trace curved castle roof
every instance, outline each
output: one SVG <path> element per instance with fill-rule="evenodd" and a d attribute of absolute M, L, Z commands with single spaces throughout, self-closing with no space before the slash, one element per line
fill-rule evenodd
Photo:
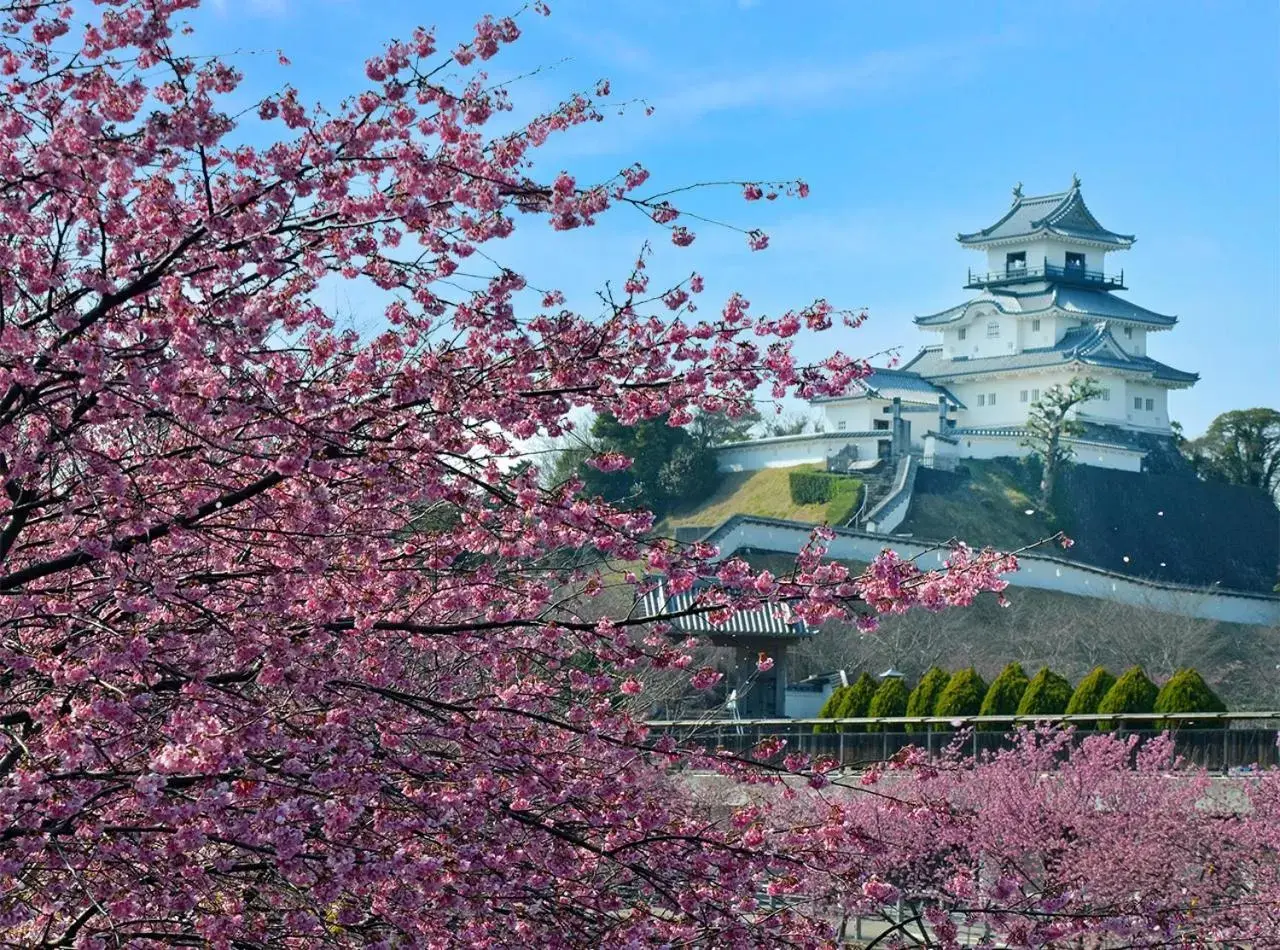
<path fill-rule="evenodd" d="M 1148 357 L 1127 354 L 1114 338 L 1105 322 L 1099 325 L 1080 327 L 1070 330 L 1054 346 L 1026 349 L 1021 353 L 972 359 L 965 357 L 945 357 L 941 345 L 926 347 L 901 369 L 915 373 L 927 380 L 948 380 L 966 376 L 1059 366 L 1076 363 L 1137 373 L 1176 386 L 1192 385 L 1199 379 L 1198 374 L 1179 370 Z"/>
<path fill-rule="evenodd" d="M 1133 235 L 1119 234 L 1103 227 L 1087 208 L 1081 195 L 1079 178 L 1075 178 L 1068 191 L 1043 196 L 1027 197 L 1022 195 L 1020 186 L 1015 188 L 1013 205 L 1006 214 L 989 227 L 972 233 L 961 233 L 956 237 L 962 245 L 973 248 L 982 248 L 1010 241 L 1020 241 L 1039 236 L 1050 236 L 1104 246 L 1111 250 L 1128 249 L 1137 238 Z"/>
<path fill-rule="evenodd" d="M 966 302 L 937 313 L 914 317 L 915 325 L 922 327 L 941 327 L 962 321 L 973 308 L 985 305 L 1004 315 L 1035 316 L 1054 309 L 1084 319 L 1107 320 L 1143 326 L 1150 329 L 1168 329 L 1177 323 L 1177 317 L 1148 310 L 1107 291 L 1053 284 L 1049 289 L 1022 293 L 1000 290 L 989 290 Z"/>

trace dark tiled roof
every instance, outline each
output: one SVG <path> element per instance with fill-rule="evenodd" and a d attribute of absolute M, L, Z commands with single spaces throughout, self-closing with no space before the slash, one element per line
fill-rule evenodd
<path fill-rule="evenodd" d="M 913 403 L 937 406 L 939 396 L 945 396 L 951 408 L 965 408 L 961 402 L 945 388 L 932 383 L 913 372 L 886 368 L 873 368 L 872 373 L 857 382 L 855 391 L 844 396 L 832 397 L 820 397 L 810 401 L 817 403 L 872 397 L 888 400 L 900 398 L 903 403 Z"/>
<path fill-rule="evenodd" d="M 1146 374 L 1155 379 L 1171 383 L 1190 384 L 1198 380 L 1198 374 L 1178 370 L 1148 357 L 1125 354 L 1110 332 L 1106 322 L 1098 325 L 1075 328 L 1069 331 L 1052 347 L 1028 349 L 1018 354 L 972 359 L 952 359 L 943 356 L 941 346 L 926 347 L 903 367 L 927 379 L 947 379 L 996 372 L 1055 366 L 1078 362 L 1083 364 Z"/>
<path fill-rule="evenodd" d="M 914 322 L 919 326 L 934 327 L 960 322 L 972 308 L 986 305 L 1005 315 L 1032 316 L 1057 308 L 1065 313 L 1085 319 L 1104 319 L 1156 328 L 1172 327 L 1178 321 L 1175 316 L 1152 312 L 1110 292 L 1063 286 L 1055 286 L 1049 290 L 1032 293 L 988 291 L 966 302 L 938 313 L 916 317 Z"/>
<path fill-rule="evenodd" d="M 672 614 L 678 614 L 694 605 L 699 589 L 677 595 L 668 595 L 664 579 L 659 579 L 657 588 L 643 596 L 640 609 L 640 620 L 667 621 L 683 633 L 704 635 L 783 638 L 806 637 L 813 634 L 802 621 L 792 619 L 784 605 L 766 605 L 756 608 L 738 611 L 722 623 L 713 623 L 710 613 L 700 613 L 666 620 Z"/>
<path fill-rule="evenodd" d="M 957 235 L 961 244 L 978 247 L 1002 240 L 1046 234 L 1109 245 L 1115 248 L 1127 248 L 1135 241 L 1134 235 L 1122 235 L 1104 228 L 1090 212 L 1084 203 L 1077 180 L 1068 191 L 1037 197 L 1024 197 L 1017 193 L 1013 205 L 1006 214 L 991 226 L 976 232 Z"/>

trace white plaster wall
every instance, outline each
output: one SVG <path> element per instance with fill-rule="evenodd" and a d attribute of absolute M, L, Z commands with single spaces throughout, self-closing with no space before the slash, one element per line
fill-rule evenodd
<path fill-rule="evenodd" d="M 1140 356 L 1146 355 L 1147 348 L 1146 341 L 1147 330 L 1137 327 L 1123 327 L 1115 324 L 1112 328 L 1112 335 L 1123 350 L 1128 354 Z"/>
<path fill-rule="evenodd" d="M 962 341 L 958 339 L 958 328 L 953 344 L 954 350 L 953 355 L 977 359 L 994 356 L 1007 355 L 1016 351 L 1018 336 L 1017 317 L 1001 314 L 992 304 L 973 308 L 970 312 L 966 328 L 966 339 Z M 995 324 L 997 336 L 988 336 L 989 324 Z"/>
<path fill-rule="evenodd" d="M 1020 570 L 1004 576 L 1011 586 L 1051 590 L 1129 604 L 1167 613 L 1223 621 L 1270 626 L 1280 624 L 1280 597 L 1238 592 L 1213 591 L 1127 577 L 1029 551 L 1019 556 Z M 720 558 L 728 557 L 744 547 L 796 554 L 810 539 L 811 525 L 744 519 L 711 540 L 718 546 Z M 905 558 L 920 558 L 921 567 L 941 567 L 947 555 L 926 543 L 875 536 L 840 530 L 830 542 L 827 553 L 832 558 L 867 562 L 888 548 Z"/>
<path fill-rule="evenodd" d="M 826 431 L 830 433 L 841 431 L 864 431 L 873 429 L 872 418 L 888 418 L 879 412 L 886 403 L 882 400 L 873 400 L 864 398 L 823 404 L 825 419 Z M 845 423 L 842 429 L 840 422 Z"/>
<path fill-rule="evenodd" d="M 1105 396 L 1092 399 L 1080 406 L 1076 414 L 1078 418 L 1091 420 L 1107 424 L 1122 424 L 1126 423 L 1126 381 L 1120 376 L 1094 370 L 1089 373 L 1106 391 Z"/>
<path fill-rule="evenodd" d="M 1147 383 L 1128 381 L 1126 385 L 1126 395 L 1123 405 L 1125 412 L 1125 421 L 1129 424 L 1165 432 L 1170 431 L 1167 401 L 1168 395 L 1168 388 Z M 1146 399 L 1151 399 L 1153 407 L 1150 411 L 1146 409 Z M 1141 408 L 1135 408 L 1134 399 L 1142 399 Z"/>
<path fill-rule="evenodd" d="M 828 457 L 837 453 L 849 443 L 857 446 L 860 459 L 873 459 L 877 457 L 876 439 L 862 439 L 846 440 L 831 438 L 809 438 L 774 442 L 756 442 L 738 443 L 716 449 L 717 464 L 719 471 L 730 472 L 755 471 L 770 468 L 792 467 L 797 465 L 825 463 Z"/>
<path fill-rule="evenodd" d="M 1046 260 L 1051 266 L 1065 267 L 1067 251 L 1085 254 L 1085 269 L 1089 271 L 1106 271 L 1106 251 L 1093 247 L 1060 240 L 1046 238 L 1030 241 L 1024 244 L 991 248 L 986 251 L 986 272 L 1001 273 L 1005 272 L 1008 253 L 1025 252 L 1027 267 L 1031 269 L 1042 267 Z"/>
<path fill-rule="evenodd" d="M 959 434 L 956 454 L 960 459 L 969 458 L 982 460 L 1005 457 L 1022 458 L 1031 451 L 1019 444 L 1019 440 L 1012 437 Z M 1082 464 L 1133 472 L 1141 471 L 1142 454 L 1089 443 L 1067 441 L 1075 451 L 1075 461 Z"/>

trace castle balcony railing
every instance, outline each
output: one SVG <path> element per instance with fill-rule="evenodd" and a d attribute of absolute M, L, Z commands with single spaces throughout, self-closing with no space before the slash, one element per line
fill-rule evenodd
<path fill-rule="evenodd" d="M 1076 266 L 1061 266 L 1050 264 L 1046 259 L 1040 267 L 1008 267 L 1002 271 L 983 273 L 968 272 L 967 289 L 979 289 L 1039 281 L 1045 281 L 1108 290 L 1125 290 L 1123 270 L 1119 275 L 1108 275 L 1100 271 L 1092 271 Z"/>

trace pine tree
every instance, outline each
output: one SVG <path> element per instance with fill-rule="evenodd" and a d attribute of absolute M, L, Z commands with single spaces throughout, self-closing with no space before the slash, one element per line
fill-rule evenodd
<path fill-rule="evenodd" d="M 933 716 L 940 695 L 944 691 L 950 680 L 950 674 L 937 667 L 932 667 L 924 675 L 909 695 L 906 716 Z"/>
<path fill-rule="evenodd" d="M 980 715 L 987 716 L 1012 715 L 1016 713 L 1020 702 L 1028 686 L 1029 680 L 1019 662 L 1010 662 L 993 681 L 987 691 L 980 707 Z M 992 724 L 985 727 L 996 731 L 1005 731 L 1007 726 L 1000 724 Z"/>
<path fill-rule="evenodd" d="M 900 717 L 906 715 L 909 696 L 907 688 L 901 677 L 887 677 L 882 681 L 872 699 L 868 711 L 869 717 Z M 902 731 L 902 725 L 870 725 L 867 731 Z"/>
<path fill-rule="evenodd" d="M 941 693 L 933 714 L 942 717 L 967 717 L 979 714 L 987 689 L 986 683 L 972 666 L 953 673 L 947 686 Z"/>
<path fill-rule="evenodd" d="M 1054 716 L 1065 712 L 1072 698 L 1073 692 L 1069 681 L 1044 667 L 1031 679 L 1018 706 L 1017 714 L 1021 716 L 1030 715 Z"/>
<path fill-rule="evenodd" d="M 1154 704 L 1154 711 L 1160 713 L 1190 713 L 1195 712 L 1218 713 L 1227 711 L 1224 704 L 1195 669 L 1184 669 L 1176 672 L 1161 688 Z M 1214 728 L 1222 724 L 1217 720 L 1185 720 L 1160 720 L 1158 727 L 1164 729 Z"/>

